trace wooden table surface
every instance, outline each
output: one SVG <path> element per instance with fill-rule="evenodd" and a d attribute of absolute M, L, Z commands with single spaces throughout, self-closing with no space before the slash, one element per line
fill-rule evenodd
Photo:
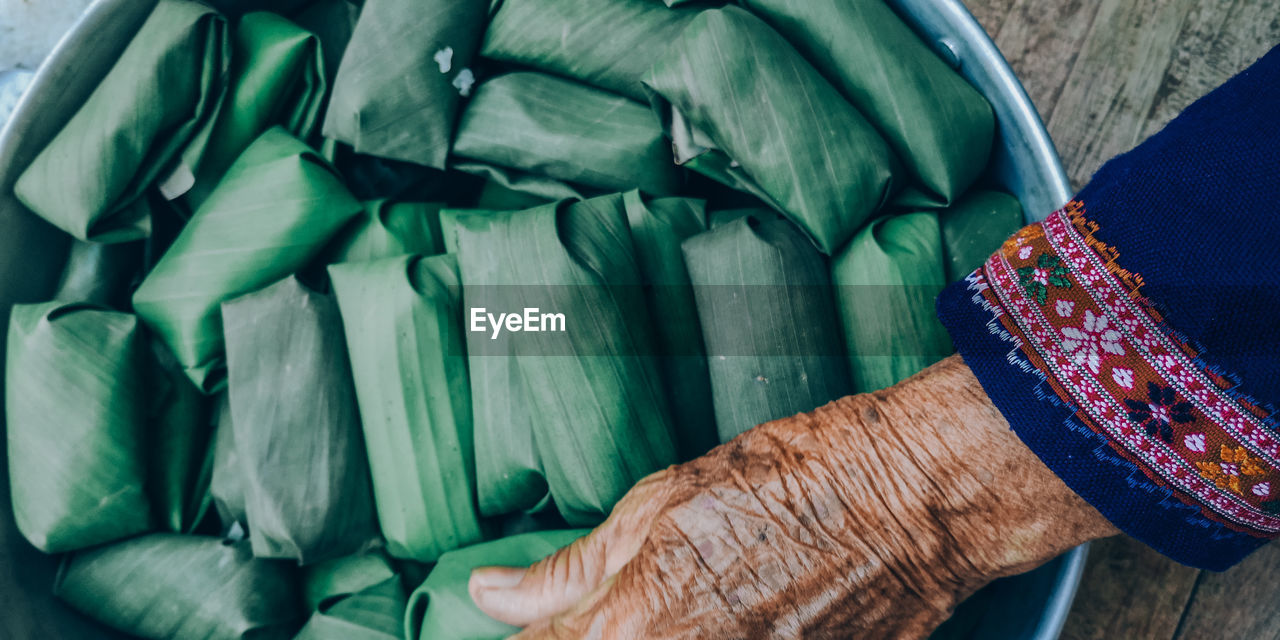
<path fill-rule="evenodd" d="M 1078 190 L 1107 159 L 1127 150 L 1154 133 L 1186 107 L 1280 43 L 1280 0 L 965 0 L 970 9 L 988 31 L 1023 82 L 1055 142 L 1073 187 Z M 1093 544 L 1082 585 L 1062 636 L 1064 640 L 1280 639 L 1280 543 L 1272 543 L 1226 573 L 1199 571 L 1171 562 L 1131 538 L 1120 536 Z"/>

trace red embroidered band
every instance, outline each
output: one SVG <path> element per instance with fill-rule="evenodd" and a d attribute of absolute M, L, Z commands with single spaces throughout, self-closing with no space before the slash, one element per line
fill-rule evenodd
<path fill-rule="evenodd" d="M 1162 318 L 1141 295 L 1142 278 L 1117 266 L 1118 252 L 1092 237 L 1098 226 L 1083 217 L 1083 205 L 1074 201 L 1039 224 L 1027 227 L 1005 243 L 972 278 L 1003 326 L 1017 341 L 1023 354 L 1042 371 L 1058 396 L 1077 406 L 1077 414 L 1086 425 L 1105 436 L 1112 447 L 1159 485 L 1168 487 L 1184 502 L 1199 507 L 1205 516 L 1238 531 L 1273 538 L 1280 529 L 1280 439 L 1259 419 L 1262 411 L 1226 393 L 1229 383 L 1196 363 L 1196 352 L 1162 327 Z"/>

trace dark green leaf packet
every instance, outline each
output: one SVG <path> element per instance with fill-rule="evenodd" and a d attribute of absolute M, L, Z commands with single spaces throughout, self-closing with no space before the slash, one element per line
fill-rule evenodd
<path fill-rule="evenodd" d="M 694 291 L 707 354 L 719 441 L 726 442 L 758 424 L 810 410 L 851 393 L 852 385 L 841 339 L 827 261 L 793 224 L 766 211 L 740 217 L 685 241 L 683 249 Z"/>
<path fill-rule="evenodd" d="M 10 313 L 5 382 L 5 416 L 12 504 L 18 528 L 32 545 L 47 553 L 58 553 L 96 545 L 147 531 L 152 525 L 150 505 L 145 491 L 147 403 L 145 393 L 147 366 L 144 342 L 135 316 L 85 304 L 53 302 L 33 305 L 14 305 Z"/>
<path fill-rule="evenodd" d="M 90 303 L 117 310 L 129 311 L 131 291 L 144 274 L 145 249 L 142 242 L 125 242 L 108 244 L 76 240 L 71 243 L 70 251 L 53 299 L 60 301 Z"/>
<path fill-rule="evenodd" d="M 936 317 L 934 301 L 946 283 L 942 242 L 937 215 L 931 211 L 888 216 L 875 220 L 861 231 L 832 262 L 832 274 L 856 391 L 869 392 L 891 386 L 953 352 L 948 334 Z"/>
<path fill-rule="evenodd" d="M 322 602 L 294 640 L 399 640 L 403 638 L 404 622 L 407 598 L 400 577 L 396 575 L 355 593 L 334 596 Z"/>
<path fill-rule="evenodd" d="M 150 231 L 149 209 L 142 198 L 144 191 L 175 172 L 175 164 L 189 172 L 198 162 L 226 88 L 231 53 L 225 19 L 205 4 L 186 0 L 161 0 L 118 60 L 87 101 L 19 177 L 14 193 L 26 206 L 46 220 L 83 241 L 118 242 L 144 238 Z"/>
<path fill-rule="evenodd" d="M 948 283 L 960 280 L 984 263 L 991 254 L 1000 248 L 1001 244 L 1025 224 L 1022 207 L 1016 198 L 1008 194 L 996 191 L 983 191 L 976 190 L 967 194 L 951 207 L 937 213 L 946 257 L 946 275 Z"/>
<path fill-rule="evenodd" d="M 158 340 L 152 339 L 150 344 L 153 355 L 151 391 L 153 402 L 150 418 L 150 456 L 148 470 L 148 490 L 152 500 L 153 510 L 162 528 L 175 533 L 191 533 L 201 522 L 213 501 L 209 491 L 212 473 L 213 421 L 214 402 L 191 383 L 173 357 Z"/>
<path fill-rule="evenodd" d="M 659 122 L 643 103 L 553 76 L 534 72 L 515 72 L 493 78 L 480 85 L 460 120 L 452 152 L 460 159 L 517 170 L 608 192 L 637 188 L 651 195 L 672 195 L 680 188 L 680 176 Z"/>
<path fill-rule="evenodd" d="M 310 289 L 293 276 L 263 289 L 223 303 L 221 308 L 227 351 L 228 387 L 239 466 L 244 479 L 246 515 L 255 557 L 294 560 L 301 565 L 346 556 L 370 546 L 378 537 L 369 473 L 340 313 L 333 297 Z"/>
<path fill-rule="evenodd" d="M 876 128 L 897 155 L 916 188 L 903 193 L 904 206 L 941 207 L 955 201 L 987 167 L 994 131 L 994 114 L 984 97 L 922 42 L 885 2 L 837 0 L 743 0 L 743 4 L 783 34 Z"/>
<path fill-rule="evenodd" d="M 216 398 L 213 424 L 214 428 L 211 447 L 211 475 L 209 493 L 221 521 L 223 533 L 232 538 L 243 538 L 248 532 L 245 497 L 245 478 L 235 444 L 235 435 L 228 393 L 224 392 Z"/>
<path fill-rule="evenodd" d="M 834 252 L 888 199 L 895 187 L 894 173 L 897 163 L 887 145 L 870 124 L 777 33 L 744 9 L 729 7 L 701 12 L 675 40 L 665 55 L 656 62 L 644 82 L 652 91 L 651 101 L 672 138 L 677 163 L 756 196 L 791 218 L 828 256 Z"/>
<path fill-rule="evenodd" d="M 333 246 L 326 250 L 320 260 L 327 264 L 346 262 L 360 262 L 411 254 L 430 255 L 444 253 L 445 249 L 440 220 L 441 205 L 437 203 L 397 202 L 380 199 L 364 203 L 364 214 L 336 238 Z"/>
<path fill-rule="evenodd" d="M 430 563 L 446 551 L 479 541 L 484 533 L 476 509 L 475 478 L 471 407 L 466 356 L 461 327 L 460 288 L 453 256 L 430 257 L 404 256 L 375 261 L 334 265 L 328 269 L 342 313 L 371 470 L 379 520 L 391 556 Z"/>
<path fill-rule="evenodd" d="M 289 640 L 302 622 L 295 568 L 283 563 L 253 558 L 248 541 L 233 543 L 211 537 L 168 534 L 153 534 L 72 554 L 65 559 L 54 584 L 54 594 L 82 613 L 106 625 L 140 637 L 161 640 Z"/>
<path fill-rule="evenodd" d="M 133 295 L 134 310 L 169 346 L 194 383 L 207 393 L 218 391 L 225 383 L 224 348 L 219 303 L 258 289 L 291 274 L 308 264 L 361 209 L 334 171 L 318 154 L 277 126 L 267 131 L 243 153 Z"/>
<path fill-rule="evenodd" d="M 313 611 L 319 607 L 322 602 L 333 597 L 356 593 L 380 583 L 397 575 L 396 569 L 382 550 L 372 550 L 367 552 L 327 561 L 303 567 L 302 583 L 303 597 L 307 610 Z"/>

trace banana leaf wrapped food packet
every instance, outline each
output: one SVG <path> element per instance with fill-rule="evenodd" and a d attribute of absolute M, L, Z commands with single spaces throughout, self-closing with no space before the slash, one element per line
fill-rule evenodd
<path fill-rule="evenodd" d="M 639 101 L 648 99 L 641 84 L 643 76 L 696 14 L 693 10 L 670 10 L 649 0 L 503 0 L 491 18 L 480 54 L 491 59 L 537 69 L 572 79 Z"/>
<path fill-rule="evenodd" d="M 1019 230 L 1025 224 L 1021 205 L 1017 199 L 1006 193 L 996 191 L 974 190 L 967 194 L 952 206 L 937 213 L 946 257 L 946 276 L 948 283 L 961 280 L 983 264 L 990 255 L 1000 247 L 1005 240 Z"/>
<path fill-rule="evenodd" d="M 188 0 L 160 0 L 130 44 L 89 98 L 16 181 L 15 195 L 36 214 L 79 239 L 101 242 L 118 242 L 144 238 L 150 231 L 148 208 L 142 197 L 145 190 L 166 178 L 176 165 L 189 169 L 197 164 L 226 87 L 226 77 L 231 55 L 225 19 L 205 4 Z"/>
<path fill-rule="evenodd" d="M 582 185 L 573 185 L 538 173 L 498 166 L 481 162 L 458 160 L 453 163 L 453 169 L 484 179 L 473 208 L 497 211 L 521 210 L 564 199 L 581 200 L 600 194 L 598 190 Z"/>
<path fill-rule="evenodd" d="M 893 385 L 951 353 L 953 349 L 948 335 L 936 317 L 934 301 L 946 283 L 943 250 L 937 215 L 931 211 L 886 216 L 872 222 L 857 235 L 832 263 L 832 275 L 855 385 L 855 392 L 870 392 Z"/>
<path fill-rule="evenodd" d="M 92 546 L 150 530 L 151 510 L 145 489 L 146 463 L 146 354 L 135 316 L 79 303 L 53 302 L 33 305 L 15 305 L 10 314 L 5 383 L 5 414 L 12 505 L 18 529 L 33 546 L 47 553 L 58 553 Z"/>
<path fill-rule="evenodd" d="M 212 503 L 209 489 L 212 475 L 213 417 L 213 402 L 191 383 L 173 357 L 159 341 L 151 339 L 151 350 L 154 354 L 152 384 L 154 403 L 150 420 L 150 460 L 148 470 L 148 483 L 153 505 L 153 512 L 163 528 L 176 533 L 190 533 L 198 526 Z"/>
<path fill-rule="evenodd" d="M 566 521 L 575 526 L 599 523 L 635 481 L 676 461 L 672 422 L 654 352 L 654 340 L 621 193 L 575 203 L 561 202 L 528 210 L 462 218 L 457 221 L 457 246 L 468 316 L 467 351 L 473 357 L 513 358 L 528 395 L 532 428 L 553 500 Z M 495 320 L 498 313 L 515 312 L 524 330 L 501 333 L 516 324 L 515 319 Z M 524 443 L 528 435 L 508 431 L 502 438 Z M 477 450 L 503 444 L 477 441 Z"/>
<path fill-rule="evenodd" d="M 324 135 L 352 145 L 359 152 L 444 169 L 457 112 L 463 98 L 469 95 L 476 76 L 469 67 L 483 35 L 489 4 L 486 0 L 367 0 L 340 64 L 324 124 Z"/>
<path fill-rule="evenodd" d="M 810 410 L 850 393 L 853 388 L 838 326 L 827 261 L 792 223 L 764 211 L 728 222 L 711 231 L 689 238 L 683 245 L 707 351 L 716 423 L 721 442 L 726 442 L 758 424 Z"/>
<path fill-rule="evenodd" d="M 311 289 L 292 276 L 268 287 L 221 304 L 227 350 L 228 386 L 237 454 L 245 488 L 245 504 L 253 552 L 258 557 L 296 560 L 301 565 L 345 556 L 370 546 L 378 537 L 368 467 L 340 315 L 334 298 Z"/>
<path fill-rule="evenodd" d="M 644 82 L 652 92 L 651 101 L 672 138 L 677 162 L 726 184 L 751 193 L 790 218 L 828 255 L 836 251 L 889 196 L 895 187 L 896 158 L 874 128 L 774 30 L 745 10 L 729 7 L 700 12 L 653 67 Z"/>
<path fill-rule="evenodd" d="M 433 255 L 445 252 L 440 219 L 441 205 L 437 203 L 401 202 L 380 199 L 364 203 L 364 215 L 338 236 L 333 246 L 325 251 L 321 261 L 330 264 L 344 262 L 360 262 L 411 254 Z"/>
<path fill-rule="evenodd" d="M 885 2 L 836 0 L 743 0 L 742 4 L 761 17 L 785 37 L 870 121 L 902 162 L 915 188 L 908 205 L 942 207 L 954 202 L 986 168 L 993 144 L 994 114 L 983 96 L 927 47 Z"/>
<path fill-rule="evenodd" d="M 321 602 L 294 640 L 399 640 L 403 639 L 404 622 L 407 598 L 400 577 L 396 575 L 358 592 L 334 596 Z"/>
<path fill-rule="evenodd" d="M 664 380 L 675 426 L 675 438 L 681 459 L 691 459 L 705 453 L 718 444 L 705 347 L 699 325 L 695 298 L 681 248 L 682 241 L 709 229 L 704 201 L 687 198 L 662 198 L 647 200 L 637 190 L 624 194 L 624 204 L 637 259 L 640 265 L 650 309 L 662 309 L 663 319 L 655 328 Z"/>
<path fill-rule="evenodd" d="M 651 195 L 672 195 L 680 188 L 680 175 L 660 125 L 644 104 L 564 79 L 536 72 L 513 72 L 482 82 L 460 119 L 452 151 L 458 158 L 519 170 L 608 192 L 637 188 Z"/>
<path fill-rule="evenodd" d="M 248 541 L 232 543 L 213 537 L 166 534 L 152 534 L 72 554 L 65 559 L 54 584 L 54 594 L 84 614 L 107 625 L 133 635 L 156 640 L 289 640 L 302 622 L 298 604 L 296 569 L 287 564 L 253 558 Z"/>
<path fill-rule="evenodd" d="M 356 593 L 396 576 L 397 572 L 386 555 L 378 549 L 362 553 L 319 563 L 303 567 L 302 587 L 304 601 L 308 611 L 315 611 L 323 601 L 332 597 Z"/>
<path fill-rule="evenodd" d="M 448 551 L 481 540 L 484 532 L 476 510 L 471 406 L 462 330 L 461 289 L 453 256 L 420 257 L 404 256 L 377 261 L 332 265 L 329 272 L 342 313 L 372 477 L 378 517 L 390 556 L 429 563 Z"/>
<path fill-rule="evenodd" d="M 204 155 L 195 171 L 192 187 L 185 199 L 192 209 L 197 209 L 240 154 L 265 130 L 273 125 L 279 125 L 301 140 L 308 140 L 316 130 L 322 105 L 327 89 L 320 43 L 317 37 L 285 18 L 270 12 L 255 12 L 244 15 L 235 26 L 231 37 L 234 53 L 231 69 L 232 79 L 225 104 L 218 115 Z"/>
<path fill-rule="evenodd" d="M 308 264 L 362 208 L 346 189 L 335 172 L 314 151 L 277 126 L 264 133 L 240 157 L 132 296 L 136 312 L 169 346 L 193 382 L 208 394 L 225 386 L 224 346 L 219 303 L 258 289 L 291 274 Z"/>
<path fill-rule="evenodd" d="M 468 584 L 472 570 L 484 566 L 527 566 L 544 558 L 590 532 L 585 529 L 528 533 L 483 543 L 444 554 L 426 580 L 411 594 L 405 618 L 404 637 L 408 640 L 499 640 L 517 633 L 519 629 L 491 619 L 475 605 L 469 593 Z"/>
<path fill-rule="evenodd" d="M 248 529 L 245 496 L 245 482 L 238 453 L 235 444 L 235 435 L 228 393 L 223 392 L 218 397 L 214 414 L 214 432 L 211 448 L 211 475 L 209 493 L 220 519 L 223 532 L 234 539 L 243 538 Z"/>
<path fill-rule="evenodd" d="M 55 300 L 95 304 L 115 310 L 128 310 L 130 292 L 143 275 L 145 249 L 142 242 L 127 242 L 106 244 L 76 240 L 71 243 L 70 250 L 54 296 Z"/>

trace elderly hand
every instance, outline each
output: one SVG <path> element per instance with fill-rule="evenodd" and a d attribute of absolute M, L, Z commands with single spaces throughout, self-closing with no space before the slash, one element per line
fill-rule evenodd
<path fill-rule="evenodd" d="M 959 357 L 954 356 L 883 392 L 845 398 L 811 412 L 761 425 L 699 459 L 654 474 L 637 485 L 594 533 L 529 568 L 483 568 L 471 575 L 470 593 L 482 610 L 499 620 L 525 628 L 519 640 L 559 638 L 914 638 L 926 635 L 965 597 L 994 578 L 1027 570 L 1082 542 L 1116 533 L 1105 519 L 1071 491 L 1022 445 Z"/>

